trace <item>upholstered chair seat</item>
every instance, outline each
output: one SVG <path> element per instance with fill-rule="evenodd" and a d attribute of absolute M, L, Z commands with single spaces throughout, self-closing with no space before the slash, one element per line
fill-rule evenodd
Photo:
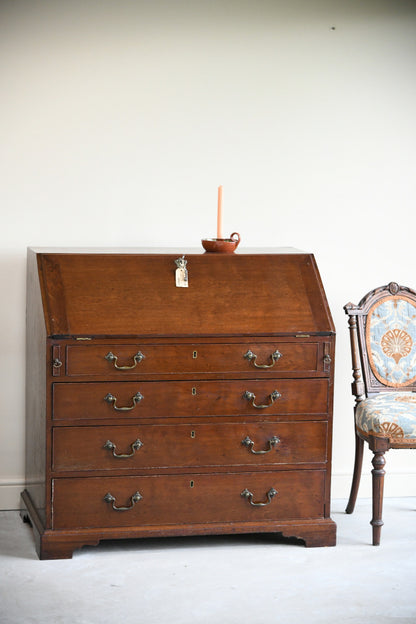
<path fill-rule="evenodd" d="M 355 416 L 356 424 L 357 429 L 365 436 L 371 435 L 376 437 L 387 438 L 393 445 L 394 443 L 405 444 L 407 440 L 410 446 L 416 442 L 416 393 L 410 392 L 384 392 L 366 399 L 358 403 Z"/>

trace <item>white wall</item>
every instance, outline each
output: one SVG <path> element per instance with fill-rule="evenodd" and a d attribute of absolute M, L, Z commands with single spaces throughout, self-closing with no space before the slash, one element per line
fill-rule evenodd
<path fill-rule="evenodd" d="M 124 246 L 172 245 L 199 246 L 200 237 L 215 236 L 216 188 L 224 184 L 224 232 L 240 231 L 244 246 L 292 246 L 315 252 L 337 329 L 333 495 L 347 497 L 353 460 L 353 439 L 350 352 L 343 306 L 349 299 L 356 303 L 369 289 L 393 280 L 415 287 L 416 41 L 416 3 L 404 0 L 199 0 L 73 1 L 2 0 L 0 4 L 1 155 L 0 184 L 2 247 L 0 256 L 1 398 L 0 508 L 16 508 L 24 479 L 24 363 L 25 255 L 27 245 Z M 416 463 L 411 451 L 391 451 L 387 458 L 386 495 L 416 495 Z M 360 494 L 369 496 L 369 478 L 365 477 Z"/>

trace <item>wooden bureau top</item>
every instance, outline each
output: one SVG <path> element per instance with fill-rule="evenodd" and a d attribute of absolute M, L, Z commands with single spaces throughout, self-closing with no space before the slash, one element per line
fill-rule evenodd
<path fill-rule="evenodd" d="M 334 334 L 334 327 L 316 264 L 312 254 L 286 250 L 282 253 L 257 250 L 231 254 L 214 254 L 174 250 L 146 250 L 139 253 L 28 249 L 28 289 L 41 299 L 46 333 L 50 337 L 82 336 L 105 337 L 245 336 L 295 334 Z M 177 287 L 175 283 L 176 260 L 184 254 L 187 262 L 189 284 L 187 288 Z"/>

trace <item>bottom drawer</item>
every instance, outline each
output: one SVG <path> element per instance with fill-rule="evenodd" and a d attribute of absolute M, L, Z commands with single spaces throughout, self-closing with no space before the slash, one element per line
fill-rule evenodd
<path fill-rule="evenodd" d="M 324 489 L 325 471 L 302 470 L 296 471 L 199 475 L 201 474 L 128 477 L 61 478 L 53 481 L 53 529 L 156 526 L 200 524 L 223 522 L 256 522 L 315 518 L 324 517 Z"/>

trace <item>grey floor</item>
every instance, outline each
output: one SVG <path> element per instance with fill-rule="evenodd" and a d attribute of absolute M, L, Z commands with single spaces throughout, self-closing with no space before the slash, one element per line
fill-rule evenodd
<path fill-rule="evenodd" d="M 0 512 L 0 624 L 213 624 L 263 624 L 267 622 L 286 624 L 367 623 L 416 624 L 416 498 L 390 499 L 385 500 L 381 547 L 371 547 L 371 501 L 361 498 L 352 517 L 344 514 L 345 501 L 335 500 L 332 505 L 332 517 L 338 525 L 337 546 L 333 548 L 309 548 L 270 536 L 231 536 L 134 540 L 102 543 L 97 547 L 86 547 L 75 552 L 72 560 L 38 561 L 30 527 L 21 522 L 18 512 Z"/>

